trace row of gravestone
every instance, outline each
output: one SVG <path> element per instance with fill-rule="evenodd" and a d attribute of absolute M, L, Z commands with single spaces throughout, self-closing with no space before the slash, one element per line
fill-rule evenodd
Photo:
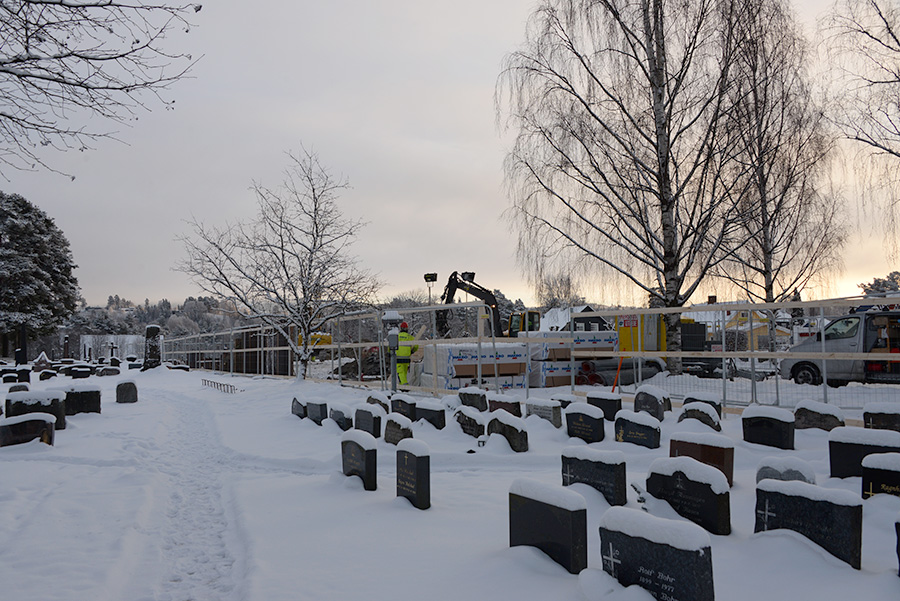
<path fill-rule="evenodd" d="M 100 388 L 84 386 L 76 389 L 41 391 L 19 390 L 8 393 L 5 402 L 5 411 L 6 419 L 0 420 L 0 447 L 29 442 L 36 439 L 50 445 L 54 444 L 56 430 L 64 430 L 66 426 L 66 417 L 84 413 L 101 413 Z M 116 390 L 116 403 L 135 403 L 138 398 L 136 385 L 131 380 L 118 383 Z"/>
<path fill-rule="evenodd" d="M 425 443 L 410 439 L 404 439 L 398 443 L 396 454 L 396 495 L 408 499 L 414 507 L 424 510 L 431 506 L 430 478 L 430 451 Z M 347 476 L 357 476 L 362 480 L 365 491 L 375 491 L 377 487 L 377 450 L 376 439 L 368 433 L 361 430 L 351 430 L 344 433 L 341 442 L 342 472 Z"/>

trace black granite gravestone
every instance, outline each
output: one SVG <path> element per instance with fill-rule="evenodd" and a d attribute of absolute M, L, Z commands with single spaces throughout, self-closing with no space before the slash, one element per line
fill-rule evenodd
<path fill-rule="evenodd" d="M 491 413 L 497 410 L 504 410 L 516 417 L 522 417 L 522 411 L 520 401 L 508 401 L 492 398 L 488 398 L 488 409 Z"/>
<path fill-rule="evenodd" d="M 354 418 L 354 427 L 359 430 L 366 432 L 377 439 L 381 437 L 382 429 L 382 417 L 379 406 L 375 404 L 372 408 L 364 407 L 357 408 Z"/>
<path fill-rule="evenodd" d="M 2 383 L 6 384 L 10 383 L 14 383 L 18 382 L 18 376 L 14 373 L 10 373 L 12 374 L 4 374 L 2 377 Z"/>
<path fill-rule="evenodd" d="M 573 403 L 579 402 L 579 397 L 575 395 L 559 393 L 553 393 L 550 398 L 551 401 L 555 401 L 559 403 L 562 410 L 564 410 Z"/>
<path fill-rule="evenodd" d="M 577 574 L 587 567 L 587 543 L 586 504 L 583 497 L 574 492 L 555 488 L 533 480 L 517 479 L 511 485 L 509 495 L 509 527 L 510 547 L 523 545 L 536 547 L 573 574 Z"/>
<path fill-rule="evenodd" d="M 306 404 L 307 417 L 312 421 L 318 425 L 321 426 L 324 421 L 328 416 L 328 410 L 327 403 L 321 402 L 314 402 L 308 401 Z"/>
<path fill-rule="evenodd" d="M 470 387 L 459 389 L 458 396 L 463 406 L 472 407 L 478 411 L 484 412 L 488 410 L 487 397 L 487 392 L 478 388 Z"/>
<path fill-rule="evenodd" d="M 687 419 L 693 419 L 699 421 L 717 432 L 721 431 L 721 427 L 718 414 L 715 411 L 712 406 L 706 403 L 694 402 L 684 404 L 681 413 L 678 418 L 679 423 Z"/>
<path fill-rule="evenodd" d="M 16 383 L 9 387 L 8 393 L 16 392 L 29 391 L 29 383 Z"/>
<path fill-rule="evenodd" d="M 794 415 L 788 410 L 772 407 L 764 407 L 757 405 L 749 405 L 742 413 L 743 440 L 747 442 L 788 450 L 794 450 Z"/>
<path fill-rule="evenodd" d="M 658 601 L 715 601 L 711 550 L 708 533 L 692 523 L 661 518 L 636 510 L 622 507 L 612 507 L 601 516 L 599 529 L 602 568 L 623 586 L 637 585 L 646 590 Z"/>
<path fill-rule="evenodd" d="M 116 357 L 111 357 L 110 360 L 110 365 L 113 367 L 120 367 L 121 363 L 120 359 Z"/>
<path fill-rule="evenodd" d="M 477 411 L 469 407 L 462 407 L 457 410 L 455 416 L 457 422 L 464 433 L 475 438 L 479 438 L 485 434 L 486 428 L 483 419 Z"/>
<path fill-rule="evenodd" d="M 85 379 L 89 378 L 92 372 L 91 368 L 86 366 L 74 366 L 69 369 L 69 374 L 72 379 Z"/>
<path fill-rule="evenodd" d="M 7 395 L 5 405 L 7 418 L 34 413 L 45 413 L 53 415 L 56 419 L 55 430 L 65 430 L 66 424 L 65 392 L 60 391 L 22 391 L 24 392 L 11 393 Z"/>
<path fill-rule="evenodd" d="M 349 431 L 353 426 L 352 415 L 350 410 L 348 407 L 334 403 L 329 408 L 329 417 L 336 422 L 339 428 L 343 431 Z"/>
<path fill-rule="evenodd" d="M 578 438 L 583 440 L 588 443 L 593 443 L 603 441 L 605 436 L 604 423 L 604 418 L 602 410 L 586 403 L 573 403 L 565 410 L 566 426 L 569 437 Z"/>
<path fill-rule="evenodd" d="M 49 380 L 57 376 L 57 371 L 47 369 L 40 372 L 39 375 L 39 381 L 44 381 Z"/>
<path fill-rule="evenodd" d="M 562 417 L 561 406 L 558 401 L 534 399 L 526 400 L 526 416 L 536 415 L 552 423 L 555 428 L 562 428 Z"/>
<path fill-rule="evenodd" d="M 416 420 L 416 402 L 413 398 L 403 394 L 394 394 L 390 400 L 391 412 L 399 414 L 404 416 L 411 420 Z"/>
<path fill-rule="evenodd" d="M 649 385 L 642 385 L 637 388 L 634 398 L 634 412 L 647 412 L 659 421 L 663 421 L 665 411 L 670 411 L 672 410 L 670 397 L 666 391 L 658 387 Z"/>
<path fill-rule="evenodd" d="M 586 397 L 588 404 L 598 407 L 603 411 L 604 419 L 608 421 L 614 421 L 616 413 L 622 409 L 622 400 L 621 395 L 613 393 L 603 393 L 589 392 Z"/>
<path fill-rule="evenodd" d="M 24 367 L 17 369 L 17 382 L 22 383 L 30 383 L 31 368 Z"/>
<path fill-rule="evenodd" d="M 116 403 L 136 403 L 138 400 L 138 391 L 135 383 L 131 381 L 122 381 L 116 385 Z"/>
<path fill-rule="evenodd" d="M 490 414 L 491 418 L 489 422 L 487 430 L 488 434 L 499 434 L 506 439 L 511 449 L 516 452 L 528 452 L 528 435 L 524 423 L 521 419 L 511 415 L 506 412 L 501 410 Z"/>
<path fill-rule="evenodd" d="M 702 463 L 690 457 L 660 458 L 651 463 L 649 475 L 646 484 L 648 493 L 657 498 L 667 501 L 676 512 L 714 534 L 725 535 L 731 534 L 729 485 L 724 475 L 717 469 Z"/>
<path fill-rule="evenodd" d="M 292 398 L 291 409 L 292 414 L 302 419 L 307 418 L 307 408 L 305 404 L 301 402 L 296 398 Z"/>
<path fill-rule="evenodd" d="M 789 529 L 801 534 L 833 555 L 857 569 L 861 568 L 862 524 L 862 501 L 854 494 L 844 490 L 826 489 L 799 481 L 785 482 L 766 479 L 757 484 L 756 519 L 754 533 L 776 529 Z"/>
<path fill-rule="evenodd" d="M 85 413 L 101 413 L 101 392 L 98 386 L 97 388 L 88 388 L 66 389 L 65 406 L 66 415 L 69 416 Z"/>
<path fill-rule="evenodd" d="M 407 498 L 414 507 L 424 510 L 431 506 L 430 497 L 430 451 L 425 443 L 411 439 L 407 439 L 400 441 L 396 455 L 396 480 L 397 496 Z"/>
<path fill-rule="evenodd" d="M 383 409 L 386 414 L 390 412 L 390 402 L 387 396 L 381 393 L 370 393 L 366 401 L 367 404 L 371 404 L 379 406 Z"/>
<path fill-rule="evenodd" d="M 696 402 L 704 403 L 712 407 L 716 412 L 720 419 L 722 416 L 722 400 L 721 395 L 703 392 L 695 392 L 686 394 L 683 401 L 683 405 Z"/>
<path fill-rule="evenodd" d="M 22 444 L 35 440 L 53 446 L 55 435 L 54 424 L 56 420 L 55 416 L 43 413 L 29 413 L 29 414 L 8 418 L 0 422 L 0 447 Z"/>
<path fill-rule="evenodd" d="M 900 405 L 895 401 L 869 403 L 865 405 L 863 415 L 864 427 L 867 428 L 892 430 L 900 432 Z"/>
<path fill-rule="evenodd" d="M 563 486 L 580 483 L 590 486 L 602 494 L 610 505 L 623 505 L 627 502 L 625 454 L 620 451 L 602 451 L 580 446 L 565 448 L 562 453 L 562 482 Z"/>
<path fill-rule="evenodd" d="M 152 369 L 161 366 L 161 340 L 160 336 L 161 330 L 159 326 L 155 325 L 147 325 L 145 332 L 145 346 L 144 359 L 142 371 Z"/>
<path fill-rule="evenodd" d="M 365 491 L 374 491 L 377 487 L 377 453 L 375 439 L 366 433 L 358 430 L 351 430 L 342 435 L 342 469 L 345 476 L 358 476 L 362 479 Z"/>
<path fill-rule="evenodd" d="M 837 427 L 845 426 L 845 422 L 842 411 L 834 406 L 823 403 L 808 401 L 803 401 L 798 403 L 794 410 L 795 426 L 796 429 L 818 429 L 829 431 Z"/>
<path fill-rule="evenodd" d="M 431 403 L 427 401 L 419 401 L 416 406 L 415 421 L 424 420 L 439 430 L 446 428 L 446 412 L 443 406 L 438 403 Z"/>
<path fill-rule="evenodd" d="M 862 479 L 862 498 L 866 499 L 876 494 L 885 494 L 900 496 L 900 453 L 871 454 L 862 459 L 863 472 Z"/>
<path fill-rule="evenodd" d="M 684 456 L 691 457 L 722 472 L 730 487 L 733 483 L 734 459 L 734 446 L 730 438 L 710 433 L 690 433 L 685 432 L 672 435 L 670 442 L 670 457 Z"/>
<path fill-rule="evenodd" d="M 661 431 L 659 421 L 645 413 L 640 414 L 626 410 L 621 410 L 617 415 L 615 422 L 615 430 L 616 442 L 628 442 L 652 449 L 659 448 L 660 444 Z"/>
<path fill-rule="evenodd" d="M 900 452 L 900 432 L 887 430 L 847 427 L 839 427 L 832 430 L 829 435 L 829 451 L 830 473 L 831 477 L 840 478 L 862 476 L 862 461 L 865 456 L 876 453 L 885 453 Z"/>
<path fill-rule="evenodd" d="M 392 413 L 387 416 L 384 432 L 384 439 L 387 443 L 397 445 L 402 439 L 413 438 L 413 434 L 411 428 L 411 423 L 409 419 L 402 415 Z"/>

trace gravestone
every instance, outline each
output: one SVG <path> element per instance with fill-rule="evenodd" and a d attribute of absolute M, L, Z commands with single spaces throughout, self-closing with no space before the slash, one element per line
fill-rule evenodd
<path fill-rule="evenodd" d="M 511 449 L 516 452 L 528 452 L 528 436 L 524 421 L 502 410 L 491 413 L 487 431 L 488 434 L 499 434 L 506 439 Z"/>
<path fill-rule="evenodd" d="M 743 440 L 747 442 L 788 450 L 794 450 L 794 415 L 788 410 L 769 406 L 749 405 L 742 413 Z"/>
<path fill-rule="evenodd" d="M 862 500 L 856 495 L 848 491 L 836 489 L 827 489 L 798 481 L 786 482 L 766 479 L 758 483 L 757 491 L 755 532 L 763 532 L 775 529 L 789 529 L 801 534 L 833 555 L 857 569 L 861 568 L 862 526 Z"/>
<path fill-rule="evenodd" d="M 866 499 L 876 494 L 887 494 L 900 497 L 900 453 L 869 454 L 862 461 L 863 474 L 862 479 L 862 498 Z"/>
<path fill-rule="evenodd" d="M 900 575 L 900 518 L 899 516 L 895 524 L 895 531 L 897 539 L 897 548 L 898 570 L 898 575 Z"/>
<path fill-rule="evenodd" d="M 72 366 L 68 371 L 68 375 L 73 379 L 85 379 L 89 378 L 92 373 L 92 369 L 87 366 Z"/>
<path fill-rule="evenodd" d="M 488 410 L 487 397 L 486 391 L 476 387 L 466 387 L 460 389 L 458 392 L 458 396 L 462 405 L 474 408 L 478 411 L 483 412 Z"/>
<path fill-rule="evenodd" d="M 147 325 L 145 332 L 145 341 L 144 360 L 142 370 L 143 371 L 159 367 L 161 364 L 161 340 L 160 335 L 161 331 L 159 326 L 155 325 Z"/>
<path fill-rule="evenodd" d="M 610 505 L 623 505 L 627 502 L 625 454 L 620 451 L 603 451 L 582 446 L 565 448 L 562 452 L 562 486 L 568 486 L 578 483 L 586 484 L 601 493 Z"/>
<path fill-rule="evenodd" d="M 722 399 L 721 394 L 718 394 L 706 392 L 692 392 L 685 395 L 683 403 L 685 405 L 696 402 L 704 403 L 710 405 L 716 412 L 720 419 L 722 416 Z"/>
<path fill-rule="evenodd" d="M 136 385 L 133 381 L 127 380 L 123 380 L 117 384 L 116 391 L 116 403 L 136 403 L 138 400 L 138 393 Z"/>
<path fill-rule="evenodd" d="M 305 404 L 301 402 L 296 398 L 292 398 L 291 409 L 292 414 L 302 419 L 307 418 L 307 408 Z"/>
<path fill-rule="evenodd" d="M 416 401 L 410 396 L 403 394 L 394 394 L 390 399 L 391 412 L 400 414 L 411 420 L 416 420 Z"/>
<path fill-rule="evenodd" d="M 18 369 L 17 370 L 17 382 L 22 383 L 30 383 L 31 368 L 27 367 L 23 367 Z"/>
<path fill-rule="evenodd" d="M 526 417 L 533 415 L 537 416 L 552 423 L 555 428 L 562 428 L 562 419 L 561 406 L 558 401 L 535 399 L 528 399 L 526 402 Z"/>
<path fill-rule="evenodd" d="M 45 413 L 29 413 L 29 414 L 12 417 L 0 421 L 0 447 L 22 444 L 36 440 L 49 445 L 54 446 L 55 431 L 54 426 L 56 416 Z"/>
<path fill-rule="evenodd" d="M 587 519 L 586 502 L 582 496 L 574 492 L 544 484 L 533 480 L 521 478 L 513 481 L 509 491 L 509 527 L 510 547 L 523 545 L 536 547 L 573 574 L 577 574 L 587 567 Z"/>
<path fill-rule="evenodd" d="M 66 426 L 66 396 L 64 392 L 57 390 L 49 391 L 26 391 L 7 394 L 5 405 L 7 418 L 34 413 L 45 413 L 53 415 L 56 419 L 55 430 L 64 430 Z"/>
<path fill-rule="evenodd" d="M 760 462 L 757 468 L 756 479 L 757 483 L 765 479 L 770 479 L 782 481 L 799 481 L 815 485 L 816 481 L 815 473 L 813 467 L 807 462 L 796 457 L 765 457 Z"/>
<path fill-rule="evenodd" d="M 111 357 L 110 360 L 110 365 L 113 367 L 120 367 L 121 363 L 121 360 L 117 357 Z"/>
<path fill-rule="evenodd" d="M 128 354 L 130 355 L 126 355 L 125 360 L 128 362 L 137 362 L 138 358 L 137 356 L 133 354 Z"/>
<path fill-rule="evenodd" d="M 382 429 L 382 411 L 379 405 L 374 405 L 370 407 L 361 407 L 357 408 L 354 418 L 354 427 L 359 430 L 366 432 L 377 439 L 381 437 Z"/>
<path fill-rule="evenodd" d="M 13 392 L 20 392 L 29 390 L 29 383 L 16 383 L 9 387 L 8 392 L 12 393 Z"/>
<path fill-rule="evenodd" d="M 444 406 L 439 403 L 426 401 L 419 401 L 416 406 L 415 421 L 424 420 L 439 430 L 446 428 L 446 412 Z"/>
<path fill-rule="evenodd" d="M 387 443 L 397 445 L 402 439 L 413 438 L 412 428 L 411 430 L 412 422 L 406 417 L 396 413 L 392 413 L 387 416 L 384 432 L 384 439 Z"/>
<path fill-rule="evenodd" d="M 602 410 L 586 403 L 572 403 L 565 410 L 566 426 L 569 437 L 582 439 L 587 443 L 593 443 L 603 441 L 605 436 L 604 423 L 604 416 Z"/>
<path fill-rule="evenodd" d="M 727 535 L 731 533 L 730 516 L 730 500 L 729 485 L 724 475 L 717 469 L 702 463 L 690 457 L 683 456 L 672 458 L 658 458 L 651 463 L 646 484 L 648 493 L 657 498 L 667 501 L 676 512 L 714 534 Z"/>
<path fill-rule="evenodd" d="M 900 433 L 889 430 L 848 427 L 839 427 L 832 430 L 829 434 L 829 460 L 831 477 L 841 478 L 862 476 L 862 461 L 865 456 L 876 453 L 883 453 L 900 452 Z"/>
<path fill-rule="evenodd" d="M 559 393 L 553 393 L 550 398 L 550 400 L 555 401 L 559 403 L 562 410 L 564 410 L 573 403 L 579 402 L 579 397 L 575 395 Z"/>
<path fill-rule="evenodd" d="M 71 416 L 83 413 L 101 413 L 101 390 L 99 386 L 83 385 L 79 385 L 60 389 L 65 391 L 65 411 L 67 416 Z"/>
<path fill-rule="evenodd" d="M 2 383 L 6 384 L 10 383 L 14 383 L 18 382 L 18 376 L 14 373 L 10 373 L 12 374 L 4 374 L 2 377 Z"/>
<path fill-rule="evenodd" d="M 306 404 L 306 414 L 309 419 L 318 425 L 321 426 L 326 418 L 328 417 L 328 408 L 326 402 L 314 402 L 308 401 Z"/>
<path fill-rule="evenodd" d="M 396 480 L 397 496 L 407 498 L 414 507 L 424 510 L 430 508 L 430 452 L 428 446 L 423 442 L 410 439 L 399 441 L 396 456 Z"/>
<path fill-rule="evenodd" d="M 495 398 L 488 398 L 488 408 L 491 413 L 498 410 L 503 410 L 516 417 L 522 418 L 521 402 L 513 400 L 508 401 Z"/>
<path fill-rule="evenodd" d="M 795 429 L 820 429 L 828 431 L 845 425 L 845 420 L 842 412 L 839 408 L 823 403 L 811 401 L 800 401 L 794 409 L 795 425 Z"/>
<path fill-rule="evenodd" d="M 348 431 L 353 427 L 352 414 L 350 409 L 345 405 L 338 403 L 332 403 L 329 407 L 329 417 L 336 422 L 339 427 L 342 431 Z"/>
<path fill-rule="evenodd" d="M 864 408 L 863 416 L 864 426 L 867 428 L 900 431 L 900 403 L 894 402 L 878 402 L 876 403 L 867 403 Z"/>
<path fill-rule="evenodd" d="M 606 421 L 614 421 L 616 413 L 622 409 L 622 399 L 621 395 L 613 393 L 593 392 L 589 392 L 586 397 L 588 404 L 598 407 L 602 410 Z"/>
<path fill-rule="evenodd" d="M 646 413 L 639 413 L 627 410 L 622 410 L 617 413 L 615 423 L 615 436 L 616 442 L 626 442 L 652 449 L 659 448 L 661 433 L 660 422 L 652 416 Z"/>
<path fill-rule="evenodd" d="M 375 405 L 380 406 L 383 410 L 385 414 L 390 413 L 390 402 L 387 396 L 379 392 L 371 392 L 367 398 L 366 403 Z"/>
<path fill-rule="evenodd" d="M 678 419 L 679 423 L 687 419 L 694 419 L 700 422 L 718 432 L 722 431 L 719 420 L 719 416 L 710 404 L 699 402 L 692 402 L 684 404 Z"/>
<path fill-rule="evenodd" d="M 670 397 L 666 391 L 656 386 L 650 385 L 642 385 L 637 388 L 634 398 L 634 409 L 635 413 L 646 412 L 658 420 L 663 421 L 665 411 L 670 411 L 672 410 Z"/>
<path fill-rule="evenodd" d="M 729 486 L 733 485 L 734 457 L 734 445 L 729 437 L 711 433 L 693 433 L 683 432 L 673 434 L 670 440 L 670 457 L 687 456 L 717 469 L 725 476 Z"/>
<path fill-rule="evenodd" d="M 458 409 L 455 414 L 456 420 L 464 433 L 475 438 L 479 438 L 485 434 L 486 428 L 483 418 L 478 411 L 471 407 L 463 406 Z"/>
<path fill-rule="evenodd" d="M 120 375 L 120 368 L 107 366 L 107 367 L 100 368 L 97 372 L 97 375 L 101 377 L 106 376 Z"/>
<path fill-rule="evenodd" d="M 374 491 L 377 487 L 377 447 L 375 439 L 365 432 L 358 430 L 351 430 L 344 433 L 341 440 L 342 456 L 342 471 L 345 476 L 357 476 L 362 479 L 365 491 Z"/>
<path fill-rule="evenodd" d="M 623 507 L 610 507 L 600 518 L 599 525 L 602 568 L 623 586 L 638 585 L 660 601 L 714 601 L 714 594 L 711 547 L 708 533 L 693 523 L 656 517 L 642 511 Z"/>
<path fill-rule="evenodd" d="M 39 373 L 39 381 L 44 381 L 48 380 L 57 376 L 57 372 L 52 370 L 44 370 Z"/>

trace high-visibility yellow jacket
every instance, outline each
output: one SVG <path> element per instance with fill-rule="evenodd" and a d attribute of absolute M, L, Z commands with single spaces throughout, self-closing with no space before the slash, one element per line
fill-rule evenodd
<path fill-rule="evenodd" d="M 418 345 L 407 346 L 401 344 L 396 352 L 398 362 L 404 362 L 408 363 L 410 355 L 418 350 Z M 414 341 L 415 339 L 410 333 L 401 331 L 399 334 L 398 339 L 401 343 Z"/>

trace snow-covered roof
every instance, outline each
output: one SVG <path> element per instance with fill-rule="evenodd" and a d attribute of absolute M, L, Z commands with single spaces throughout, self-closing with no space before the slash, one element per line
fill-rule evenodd
<path fill-rule="evenodd" d="M 580 305 L 569 308 L 551 308 L 541 317 L 540 326 L 540 331 L 548 331 L 559 330 L 568 326 L 571 313 L 581 313 L 594 310 L 590 305 Z"/>

